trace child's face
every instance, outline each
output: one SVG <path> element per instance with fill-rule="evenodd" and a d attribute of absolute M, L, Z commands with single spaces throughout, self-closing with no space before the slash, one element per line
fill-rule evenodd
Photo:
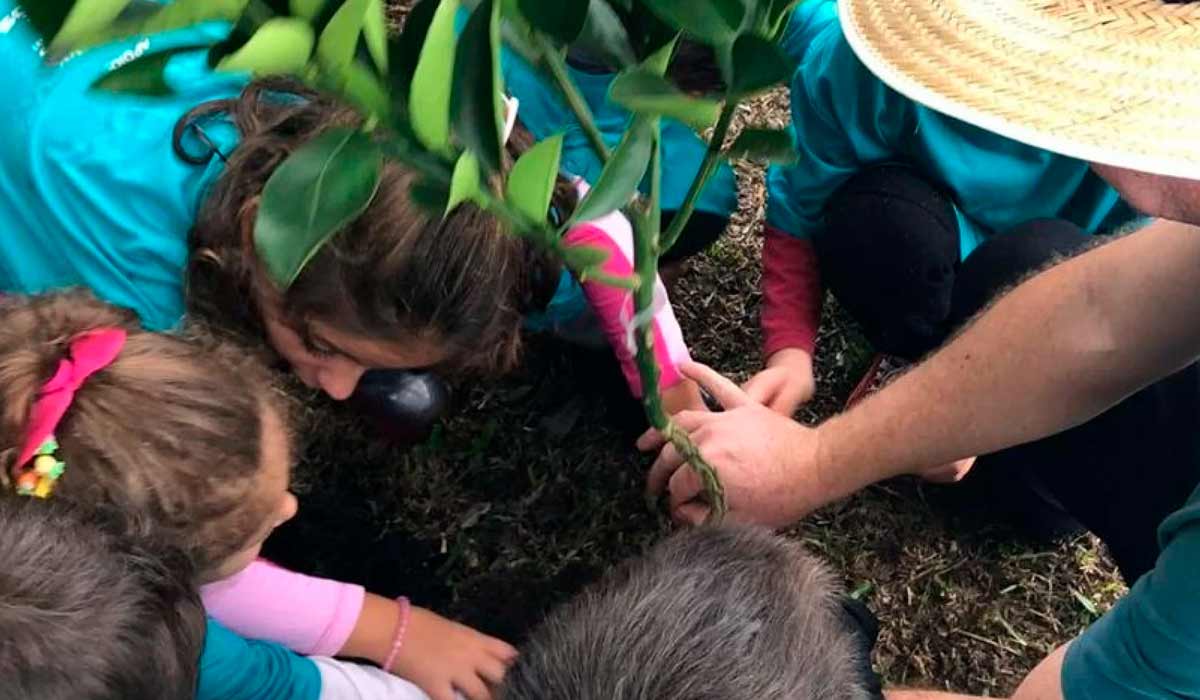
<path fill-rule="evenodd" d="M 433 366 L 444 358 L 444 352 L 434 344 L 421 342 L 386 343 L 366 337 L 347 334 L 319 321 L 310 323 L 311 341 L 307 341 L 279 319 L 267 315 L 265 325 L 270 343 L 289 364 L 300 380 L 309 387 L 321 389 L 335 400 L 344 400 L 352 395 L 362 375 L 369 369 L 415 369 Z"/>
<path fill-rule="evenodd" d="M 288 489 L 290 481 L 291 455 L 290 442 L 286 428 L 277 411 L 265 406 L 263 418 L 262 466 L 259 486 L 263 497 L 276 504 L 272 517 L 267 520 L 248 546 L 228 559 L 214 572 L 205 578 L 210 582 L 225 579 L 245 569 L 259 556 L 263 543 L 274 529 L 294 517 L 298 509 L 297 499 Z"/>

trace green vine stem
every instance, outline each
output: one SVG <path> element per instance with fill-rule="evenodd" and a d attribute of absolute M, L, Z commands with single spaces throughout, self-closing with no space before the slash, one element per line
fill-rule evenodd
<path fill-rule="evenodd" d="M 544 37 L 535 33 L 535 42 L 547 67 L 576 119 L 583 129 L 590 144 L 603 164 L 607 164 L 611 157 L 611 152 L 596 125 L 594 117 L 588 105 L 569 75 L 564 54 L 550 45 Z M 568 3 L 573 0 L 561 0 Z"/>
<path fill-rule="evenodd" d="M 641 212 L 634 217 L 635 261 L 635 274 L 642 282 L 634 294 L 635 315 L 637 326 L 634 330 L 636 349 L 636 361 L 643 390 L 643 403 L 649 421 L 682 455 L 701 479 L 710 507 L 709 522 L 719 523 L 725 517 L 727 506 L 724 491 L 716 472 L 706 461 L 688 435 L 675 424 L 665 412 L 658 387 L 660 372 L 653 350 L 654 338 L 652 316 L 660 250 L 659 239 L 661 228 L 661 122 L 656 120 L 653 130 L 653 142 L 649 176 L 650 190 L 647 201 L 642 202 Z"/>
<path fill-rule="evenodd" d="M 662 251 L 668 251 L 674 246 L 694 211 L 702 191 L 715 172 L 739 102 L 731 99 L 724 104 L 698 173 L 691 186 L 680 209 L 676 214 L 662 240 Z"/>

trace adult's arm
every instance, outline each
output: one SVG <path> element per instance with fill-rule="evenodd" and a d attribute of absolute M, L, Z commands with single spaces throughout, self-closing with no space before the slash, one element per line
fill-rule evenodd
<path fill-rule="evenodd" d="M 1100 413 L 1134 391 L 1188 364 L 1200 354 L 1200 228 L 1159 220 L 1140 231 L 1090 251 L 1031 278 L 998 301 L 946 347 L 881 392 L 814 430 L 775 416 L 707 368 L 690 365 L 685 368 L 731 409 L 719 414 L 680 414 L 678 421 L 721 474 L 735 519 L 782 526 L 829 502 L 888 477 L 1033 440 L 1072 427 Z M 693 521 L 703 518 L 708 509 L 689 503 L 701 492 L 699 480 L 669 445 L 652 468 L 648 485 L 653 492 L 669 484 L 673 509 L 678 519 Z M 648 448 L 655 442 L 648 436 L 640 444 Z"/>

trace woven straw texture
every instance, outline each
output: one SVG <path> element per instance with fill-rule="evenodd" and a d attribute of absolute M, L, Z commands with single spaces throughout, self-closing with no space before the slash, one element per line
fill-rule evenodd
<path fill-rule="evenodd" d="M 841 19 L 847 38 L 863 62 L 891 87 L 911 98 L 954 117 L 1035 146 L 1082 159 L 1156 173 L 1200 179 L 1200 2 L 1169 3 L 1158 0 L 840 0 Z"/>

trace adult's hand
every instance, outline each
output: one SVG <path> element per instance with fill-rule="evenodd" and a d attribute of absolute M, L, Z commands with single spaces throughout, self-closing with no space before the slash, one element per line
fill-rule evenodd
<path fill-rule="evenodd" d="M 688 362 L 680 370 L 703 387 L 726 408 L 720 413 L 685 411 L 675 417 L 676 424 L 687 432 L 708 463 L 717 470 L 725 490 L 731 520 L 777 527 L 785 526 L 834 499 L 846 495 L 844 491 L 826 482 L 817 461 L 818 445 L 815 431 L 793 421 L 752 400 L 746 392 L 731 381 L 704 365 Z M 638 447 L 643 450 L 662 449 L 648 476 L 648 492 L 656 495 L 668 490 L 672 516 L 678 521 L 693 524 L 702 522 L 708 516 L 709 506 L 700 499 L 704 489 L 699 478 L 673 446 L 666 443 L 657 432 L 651 431 L 639 438 Z"/>
<path fill-rule="evenodd" d="M 754 402 L 763 404 L 772 410 L 786 417 L 792 417 L 800 405 L 812 399 L 815 392 L 815 384 L 811 354 L 798 348 L 786 348 L 773 353 L 767 360 L 766 367 L 742 386 L 746 393 Z"/>

